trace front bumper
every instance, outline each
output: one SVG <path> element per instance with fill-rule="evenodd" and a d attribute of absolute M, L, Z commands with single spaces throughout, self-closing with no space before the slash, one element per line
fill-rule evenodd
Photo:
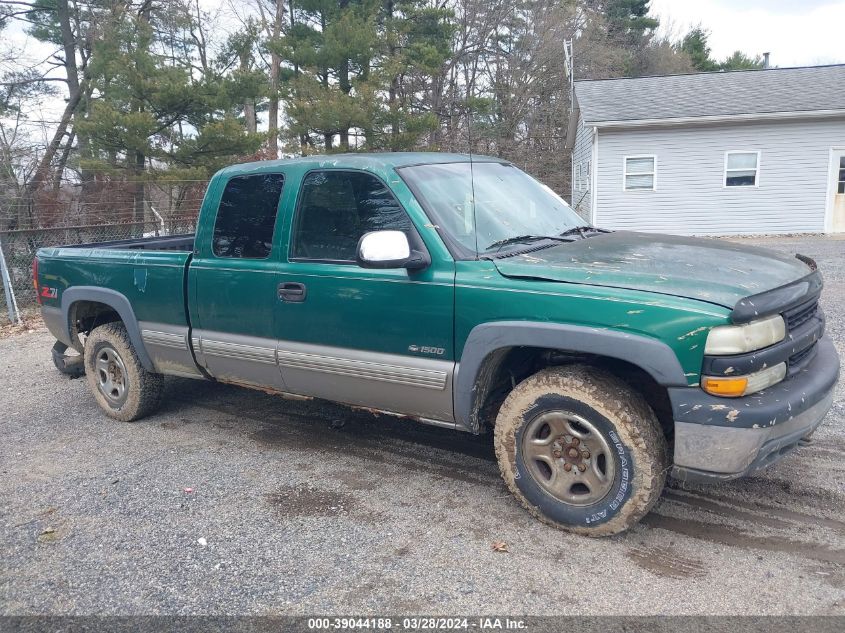
<path fill-rule="evenodd" d="M 738 478 L 770 465 L 796 447 L 819 426 L 832 404 L 834 390 L 839 374 L 839 359 L 831 340 L 823 337 L 818 344 L 818 353 L 813 360 L 792 377 L 766 390 L 741 398 L 729 399 L 712 396 L 697 388 L 681 388 L 669 389 L 675 422 L 673 477 L 682 481 L 720 481 Z"/>

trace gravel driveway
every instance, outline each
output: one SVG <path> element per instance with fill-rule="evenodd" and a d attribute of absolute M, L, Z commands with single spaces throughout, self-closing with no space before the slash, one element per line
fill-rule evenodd
<path fill-rule="evenodd" d="M 158 414 L 137 424 L 114 423 L 99 413 L 83 380 L 71 380 L 57 373 L 50 362 L 51 336 L 40 331 L 0 339 L 0 614 L 306 614 L 499 613 L 550 614 L 845 614 L 845 391 L 840 380 L 833 411 L 816 434 L 816 442 L 753 478 L 711 487 L 668 488 L 656 510 L 629 533 L 600 541 L 569 535 L 537 523 L 511 498 L 498 474 L 490 440 L 341 409 L 324 403 L 286 401 L 251 390 L 169 378 L 166 404 Z M 828 281 L 823 302 L 839 352 L 845 354 L 845 240 L 804 237 L 746 240 L 816 257 Z M 493 541 L 505 541 L 510 552 L 493 552 Z"/>

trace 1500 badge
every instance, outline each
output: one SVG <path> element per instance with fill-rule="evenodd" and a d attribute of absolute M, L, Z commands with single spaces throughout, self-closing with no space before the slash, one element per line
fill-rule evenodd
<path fill-rule="evenodd" d="M 409 352 L 413 353 L 417 353 L 439 355 L 443 355 L 445 352 L 445 348 L 441 347 L 425 346 L 418 346 L 413 344 L 408 347 Z"/>

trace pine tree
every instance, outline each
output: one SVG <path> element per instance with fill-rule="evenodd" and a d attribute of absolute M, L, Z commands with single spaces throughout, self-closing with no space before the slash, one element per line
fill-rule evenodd
<path fill-rule="evenodd" d="M 386 109 L 382 109 L 372 129 L 367 132 L 367 145 L 372 148 L 384 148 L 396 151 L 410 149 L 416 146 L 424 135 L 431 132 L 439 123 L 438 115 L 427 110 L 419 100 L 418 94 L 424 91 L 432 76 L 437 74 L 450 56 L 454 26 L 452 22 L 453 12 L 443 7 L 431 6 L 423 0 L 385 0 L 379 20 L 380 48 L 377 52 L 375 73 L 380 88 L 387 91 Z"/>
<path fill-rule="evenodd" d="M 233 157 L 254 152 L 261 142 L 260 135 L 246 130 L 235 114 L 241 109 L 246 94 L 256 95 L 250 81 L 241 81 L 237 74 L 227 80 L 208 65 L 205 74 L 198 74 L 191 58 L 174 60 L 163 54 L 156 39 L 158 14 L 143 10 L 136 13 L 124 14 L 112 23 L 95 46 L 91 71 L 96 90 L 87 120 L 80 124 L 90 136 L 96 150 L 94 160 L 100 168 L 125 169 L 138 176 L 148 169 L 169 168 L 208 173 Z M 180 44 L 183 49 L 189 45 L 187 41 Z"/>
<path fill-rule="evenodd" d="M 246 130 L 236 114 L 244 98 L 241 91 L 232 90 L 233 81 L 225 81 L 213 67 L 205 51 L 195 47 L 192 24 L 174 25 L 172 15 L 158 12 L 158 5 L 145 1 L 138 11 L 114 13 L 94 46 L 89 72 L 94 90 L 86 118 L 77 122 L 77 127 L 90 141 L 91 153 L 84 163 L 86 167 L 110 179 L 127 182 L 133 190 L 134 221 L 139 224 L 145 219 L 145 183 L 158 179 L 203 179 L 238 156 L 255 153 L 264 137 Z M 183 50 L 183 55 L 174 54 L 174 50 Z M 166 5 L 163 10 L 173 9 L 173 5 Z"/>
<path fill-rule="evenodd" d="M 267 73 L 257 65 L 256 52 L 259 45 L 259 36 L 257 26 L 254 22 L 248 21 L 244 28 L 229 37 L 217 61 L 217 66 L 225 92 L 243 120 L 246 131 L 253 134 L 257 132 L 257 114 L 266 108 L 269 89 L 269 79 Z"/>
<path fill-rule="evenodd" d="M 283 42 L 283 55 L 294 69 L 287 79 L 288 142 L 306 152 L 317 146 L 331 152 L 336 137 L 340 150 L 349 150 L 351 134 L 363 135 L 353 146 L 374 149 L 410 149 L 439 122 L 435 115 L 421 106 L 419 97 L 433 73 L 437 73 L 449 56 L 452 31 L 451 10 L 431 6 L 424 0 L 338 0 L 302 0 L 292 14 L 292 23 Z"/>
<path fill-rule="evenodd" d="M 689 56 L 694 68 L 699 71 L 706 72 L 714 71 L 719 69 L 719 64 L 714 61 L 711 57 L 711 49 L 708 43 L 710 33 L 699 26 L 692 29 L 685 35 L 680 44 L 680 50 L 684 52 Z"/>
<path fill-rule="evenodd" d="M 725 70 L 746 70 L 761 69 L 765 66 L 761 56 L 751 57 L 741 51 L 735 51 L 734 53 L 719 64 L 720 69 Z"/>
<path fill-rule="evenodd" d="M 735 70 L 758 69 L 763 67 L 763 61 L 760 56 L 752 57 L 738 50 L 721 62 L 714 60 L 711 55 L 711 49 L 708 42 L 711 33 L 699 26 L 690 30 L 683 38 L 678 46 L 679 50 L 687 54 L 696 70 L 704 72 L 709 72 L 721 70 Z"/>
<path fill-rule="evenodd" d="M 611 36 L 621 37 L 632 43 L 638 42 L 651 33 L 659 26 L 659 20 L 649 14 L 649 9 L 650 0 L 608 0 L 606 10 L 606 15 L 608 23 L 608 31 Z"/>
<path fill-rule="evenodd" d="M 375 96 L 374 88 L 369 82 L 370 63 L 377 43 L 375 16 L 377 4 L 374 0 L 351 1 L 301 0 L 292 12 L 294 22 L 282 43 L 284 55 L 298 70 L 287 82 L 287 115 L 289 123 L 289 136 L 296 140 L 305 139 L 307 144 L 313 146 L 322 145 L 326 151 L 332 151 L 336 135 L 341 149 L 349 149 L 350 130 L 366 127 L 372 117 Z"/>

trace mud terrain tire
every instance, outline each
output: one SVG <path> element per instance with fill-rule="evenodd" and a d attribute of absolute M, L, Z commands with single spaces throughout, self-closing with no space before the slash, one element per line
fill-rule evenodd
<path fill-rule="evenodd" d="M 110 417 L 120 421 L 131 422 L 147 416 L 156 410 L 161 402 L 163 386 L 163 376 L 147 371 L 140 362 L 123 324 L 119 323 L 108 323 L 94 329 L 85 342 L 84 355 L 85 371 L 90 389 L 102 410 Z"/>
<path fill-rule="evenodd" d="M 640 521 L 656 503 L 664 487 L 668 465 L 667 444 L 656 416 L 642 396 L 620 379 L 602 370 L 586 365 L 572 365 L 542 370 L 517 385 L 503 403 L 496 420 L 494 442 L 501 473 L 509 489 L 534 516 L 547 524 L 578 534 L 597 537 L 621 533 Z"/>

